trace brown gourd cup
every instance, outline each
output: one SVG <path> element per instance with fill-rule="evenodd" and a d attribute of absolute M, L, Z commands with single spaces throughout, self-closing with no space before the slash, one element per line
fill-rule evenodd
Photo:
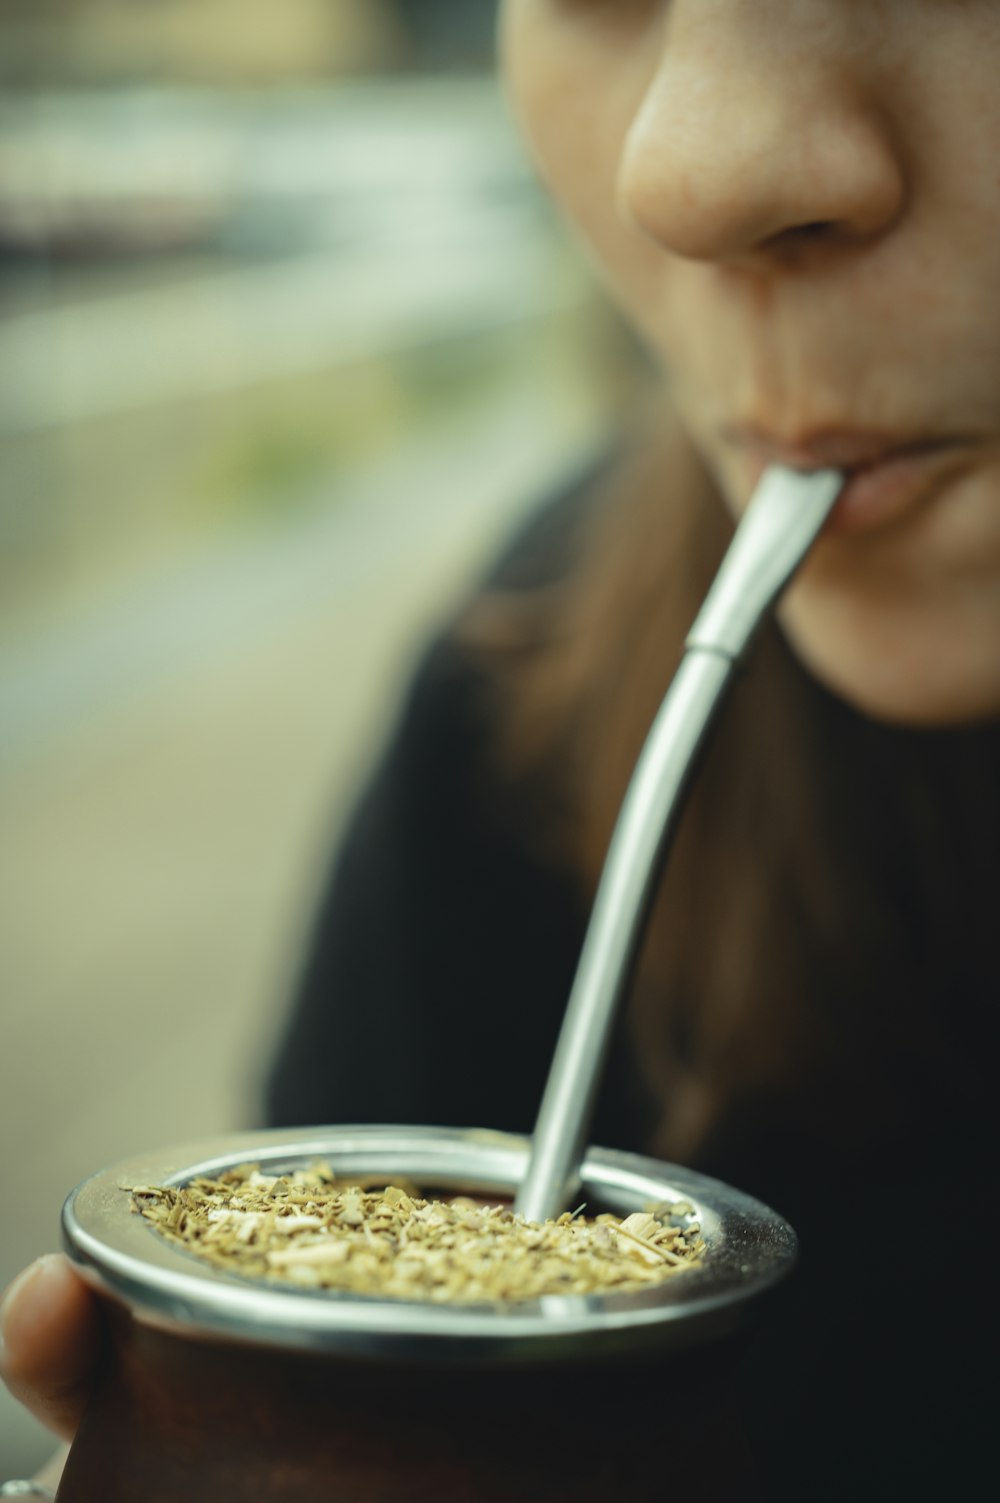
<path fill-rule="evenodd" d="M 407 1180 L 430 1192 L 510 1199 L 526 1172 L 530 1140 L 491 1132 L 377 1125 L 274 1132 L 214 1141 L 119 1164 L 85 1181 L 66 1201 L 62 1223 L 67 1251 L 106 1309 L 107 1340 L 96 1388 L 65 1468 L 58 1503 L 412 1503 L 508 1503 L 515 1498 L 551 1503 L 672 1498 L 727 1499 L 755 1497 L 755 1483 L 728 1386 L 743 1330 L 796 1260 L 796 1238 L 787 1224 L 762 1204 L 706 1176 L 634 1155 L 592 1148 L 583 1162 L 581 1195 L 591 1212 L 626 1214 L 663 1201 L 688 1203 L 707 1247 L 700 1265 L 638 1293 L 550 1297 L 508 1305 L 442 1305 L 288 1287 L 224 1272 L 168 1241 L 130 1207 L 132 1184 L 178 1185 L 252 1161 L 273 1175 L 328 1161 L 340 1178 Z"/>

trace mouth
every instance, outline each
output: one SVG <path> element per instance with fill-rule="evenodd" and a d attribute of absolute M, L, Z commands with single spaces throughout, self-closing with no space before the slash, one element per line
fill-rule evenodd
<path fill-rule="evenodd" d="M 768 466 L 776 463 L 802 470 L 835 468 L 845 472 L 846 484 L 826 526 L 827 533 L 865 532 L 883 527 L 902 518 L 940 488 L 941 484 L 966 462 L 974 440 L 966 435 L 909 439 L 878 432 L 827 430 L 790 441 L 775 438 L 757 427 L 727 428 L 724 435 L 752 489 Z"/>

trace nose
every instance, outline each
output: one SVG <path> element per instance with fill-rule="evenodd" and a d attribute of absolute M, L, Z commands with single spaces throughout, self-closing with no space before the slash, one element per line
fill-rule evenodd
<path fill-rule="evenodd" d="M 811 247 L 870 240 L 883 234 L 899 216 L 907 195 L 904 167 L 874 90 L 864 88 L 842 56 L 813 49 L 768 48 L 767 37 L 669 30 L 663 45 L 659 64 L 629 128 L 620 159 L 617 184 L 619 208 L 626 220 L 679 256 L 701 261 L 740 262 Z"/>

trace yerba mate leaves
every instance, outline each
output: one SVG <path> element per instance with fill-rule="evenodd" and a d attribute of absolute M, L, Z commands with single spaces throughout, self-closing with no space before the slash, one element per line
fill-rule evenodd
<path fill-rule="evenodd" d="M 369 1175 L 363 1185 L 339 1180 L 327 1164 L 270 1177 L 246 1164 L 215 1179 L 199 1178 L 180 1188 L 129 1186 L 133 1207 L 165 1237 L 230 1273 L 312 1289 L 327 1289 L 388 1298 L 456 1303 L 527 1301 L 546 1295 L 580 1295 L 633 1291 L 662 1281 L 699 1263 L 705 1247 L 688 1203 L 662 1204 L 622 1219 L 607 1214 L 590 1221 L 573 1212 L 542 1224 L 526 1222 L 505 1205 L 486 1205 L 466 1197 L 429 1201 L 412 1185 L 382 1185 Z"/>

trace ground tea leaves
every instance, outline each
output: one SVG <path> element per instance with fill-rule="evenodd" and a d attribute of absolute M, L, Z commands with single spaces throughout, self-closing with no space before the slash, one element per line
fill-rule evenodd
<path fill-rule="evenodd" d="M 578 1211 L 542 1224 L 527 1222 L 506 1206 L 488 1205 L 460 1196 L 448 1200 L 424 1199 L 415 1186 L 367 1179 L 362 1183 L 339 1180 L 327 1164 L 272 1177 L 247 1164 L 213 1178 L 196 1178 L 183 1187 L 131 1186 L 132 1207 L 167 1238 L 230 1273 L 312 1289 L 327 1289 L 392 1298 L 454 1303 L 526 1301 L 550 1294 L 575 1295 L 632 1291 L 655 1284 L 699 1263 L 705 1246 L 687 1203 L 665 1203 L 620 1219 L 609 1214 L 586 1220 Z"/>

